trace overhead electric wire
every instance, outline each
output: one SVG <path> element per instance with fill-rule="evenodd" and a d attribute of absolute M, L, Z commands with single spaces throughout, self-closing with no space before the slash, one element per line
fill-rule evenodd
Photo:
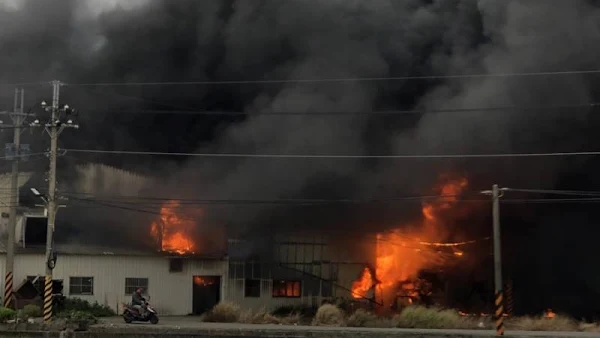
<path fill-rule="evenodd" d="M 18 155 L 4 156 L 0 157 L 0 160 L 3 159 L 19 158 L 35 156 L 43 155 L 47 155 L 47 152 L 42 152 L 44 153 L 33 153 Z"/>
<path fill-rule="evenodd" d="M 600 202 L 600 197 L 591 197 L 589 198 L 542 198 L 534 199 L 536 198 L 522 199 L 501 199 L 499 203 L 510 204 L 544 204 L 549 203 L 547 204 L 558 203 L 591 203 Z"/>
<path fill-rule="evenodd" d="M 171 115 L 230 116 L 312 116 L 316 117 L 337 116 L 378 115 L 418 115 L 431 114 L 454 113 L 498 112 L 524 110 L 535 111 L 562 110 L 584 108 L 593 108 L 600 107 L 600 103 L 596 102 L 582 104 L 558 106 L 540 106 L 536 107 L 518 106 L 492 107 L 441 109 L 420 109 L 398 110 L 346 111 L 276 111 L 220 111 L 198 110 L 165 110 L 143 109 L 119 110 L 105 110 L 107 109 L 86 111 L 86 113 L 92 113 L 99 112 L 104 113 L 127 114 L 154 114 L 158 115 L 162 114 Z"/>
<path fill-rule="evenodd" d="M 529 77 L 540 76 L 555 76 L 570 75 L 599 74 L 600 70 L 570 70 L 568 71 L 525 72 L 501 73 L 459 74 L 451 75 L 400 76 L 374 77 L 336 78 L 295 79 L 261 80 L 233 80 L 213 81 L 209 80 L 201 81 L 159 81 L 153 82 L 149 81 L 131 82 L 114 82 L 62 83 L 66 86 L 142 86 L 172 86 L 195 85 L 218 85 L 241 84 L 275 84 L 298 83 L 335 83 L 358 82 L 375 82 L 405 80 L 424 80 L 447 79 L 491 78 Z"/>
<path fill-rule="evenodd" d="M 505 191 L 516 192 L 530 193 L 543 194 L 566 195 L 579 196 L 596 196 L 600 197 L 600 191 L 592 191 L 570 190 L 556 190 L 534 189 L 529 189 L 509 188 L 505 188 L 504 187 Z"/>
<path fill-rule="evenodd" d="M 177 152 L 136 151 L 120 150 L 77 149 L 61 149 L 65 151 L 75 153 L 100 154 L 125 155 L 160 156 L 193 157 L 216 158 L 259 158 L 304 159 L 458 159 L 481 158 L 508 158 L 531 157 L 559 157 L 582 156 L 596 156 L 600 155 L 600 151 L 562 152 L 518 153 L 493 153 L 471 154 L 450 154 L 412 155 L 408 154 L 404 155 L 352 155 L 330 154 L 262 154 L 240 153 L 199 153 Z"/>
<path fill-rule="evenodd" d="M 430 201 L 441 200 L 460 197 L 462 195 L 437 195 L 407 196 L 387 198 L 371 199 L 183 199 L 164 197 L 144 197 L 111 195 L 99 195 L 99 198 L 89 197 L 84 199 L 88 201 L 97 201 L 107 203 L 114 202 L 129 205 L 162 205 L 171 201 L 183 205 L 201 205 L 238 204 L 242 205 L 246 204 L 250 205 L 255 204 L 300 205 L 346 204 L 391 203 L 401 201 L 422 201 L 426 200 Z M 79 194 L 66 192 L 62 194 L 67 197 L 73 197 L 78 199 L 82 199 L 81 195 L 86 196 L 91 194 Z M 480 201 L 488 202 L 488 199 L 481 199 Z"/>

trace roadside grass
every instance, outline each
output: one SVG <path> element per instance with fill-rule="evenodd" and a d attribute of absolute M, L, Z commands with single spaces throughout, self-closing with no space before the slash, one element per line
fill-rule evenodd
<path fill-rule="evenodd" d="M 201 321 L 208 322 L 233 323 L 258 324 L 296 325 L 300 323 L 301 317 L 298 313 L 289 313 L 285 315 L 274 315 L 263 308 L 255 312 L 250 309 L 246 310 L 242 310 L 238 305 L 231 302 L 221 302 L 208 312 L 201 317 Z"/>
<path fill-rule="evenodd" d="M 249 309 L 243 310 L 236 304 L 229 302 L 221 302 L 200 318 L 203 322 L 285 325 L 305 325 L 335 327 L 393 328 L 448 329 L 477 329 L 494 330 L 494 322 L 490 317 L 470 316 L 462 316 L 455 310 L 418 306 L 407 307 L 401 312 L 393 316 L 382 316 L 361 308 L 348 314 L 334 304 L 325 304 L 319 307 L 312 318 L 306 316 L 299 311 L 277 311 L 271 312 L 264 308 L 254 311 Z M 563 315 L 557 315 L 551 319 L 542 315 L 506 318 L 505 325 L 507 330 L 531 331 L 541 331 L 600 332 L 600 324 L 583 322 Z"/>
<path fill-rule="evenodd" d="M 581 331 L 592 328 L 569 317 L 561 315 L 558 315 L 552 318 L 548 318 L 544 316 L 526 316 L 513 318 L 506 321 L 506 326 L 509 330 L 532 331 Z"/>

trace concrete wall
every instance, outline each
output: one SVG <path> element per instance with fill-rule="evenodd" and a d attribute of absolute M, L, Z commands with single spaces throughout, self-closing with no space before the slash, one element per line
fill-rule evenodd
<path fill-rule="evenodd" d="M 225 293 L 227 280 L 227 262 L 190 259 L 185 259 L 183 272 L 169 272 L 169 259 L 165 257 L 153 256 L 73 255 L 59 255 L 54 274 L 54 279 L 62 279 L 64 283 L 64 294 L 69 297 L 69 277 L 93 277 L 94 295 L 82 296 L 78 295 L 73 297 L 99 302 L 118 311 L 121 303 L 129 303 L 131 299 L 131 294 L 125 294 L 125 278 L 149 278 L 149 292 L 153 306 L 163 315 L 186 315 L 192 312 L 192 298 L 193 276 L 221 276 L 221 299 Z M 45 274 L 44 256 L 40 254 L 22 254 L 16 256 L 15 261 L 14 281 L 16 287 L 28 276 Z M 5 255 L 0 255 L 0 273 L 4 277 L 5 265 Z M 2 277 L 2 291 L 4 289 Z"/>

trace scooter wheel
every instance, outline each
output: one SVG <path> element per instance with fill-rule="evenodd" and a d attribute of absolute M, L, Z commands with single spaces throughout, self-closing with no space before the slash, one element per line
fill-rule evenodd
<path fill-rule="evenodd" d="M 150 319 L 150 323 L 153 324 L 157 324 L 159 322 L 159 318 L 157 316 L 153 315 Z"/>
<path fill-rule="evenodd" d="M 132 319 L 128 316 L 123 316 L 125 323 L 129 324 L 132 323 Z"/>

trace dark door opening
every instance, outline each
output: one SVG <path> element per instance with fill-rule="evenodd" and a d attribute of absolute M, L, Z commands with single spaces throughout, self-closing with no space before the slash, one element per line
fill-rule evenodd
<path fill-rule="evenodd" d="M 212 309 L 220 300 L 220 292 L 221 278 L 218 276 L 193 276 L 193 306 L 192 313 L 195 315 L 200 315 Z"/>

